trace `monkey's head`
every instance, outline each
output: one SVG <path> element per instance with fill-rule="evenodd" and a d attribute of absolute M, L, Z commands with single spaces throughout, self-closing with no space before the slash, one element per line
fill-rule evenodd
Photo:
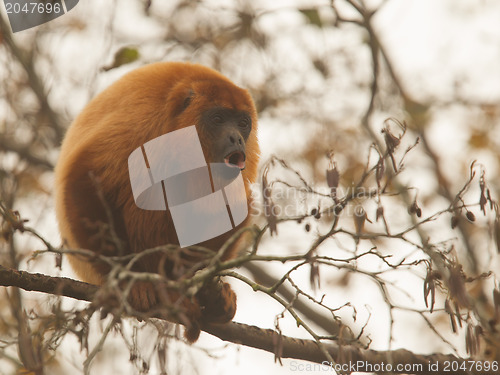
<path fill-rule="evenodd" d="M 168 101 L 171 117 L 176 119 L 176 129 L 195 124 L 198 133 L 207 163 L 224 163 L 229 166 L 241 170 L 244 178 L 253 182 L 256 178 L 258 159 L 260 153 L 257 141 L 257 118 L 255 106 L 251 97 L 247 91 L 237 86 L 219 73 L 207 67 L 196 65 L 197 69 L 191 69 L 189 74 L 184 75 L 169 93 Z"/>

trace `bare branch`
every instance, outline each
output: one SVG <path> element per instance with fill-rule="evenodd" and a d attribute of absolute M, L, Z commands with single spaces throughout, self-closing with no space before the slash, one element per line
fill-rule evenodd
<path fill-rule="evenodd" d="M 362 362 L 367 367 L 383 366 L 387 369 L 390 364 L 393 373 L 406 373 L 403 366 L 402 370 L 396 370 L 396 365 L 414 364 L 415 374 L 435 374 L 435 370 L 429 369 L 429 363 L 434 364 L 454 361 L 459 365 L 463 363 L 469 368 L 467 360 L 451 355 L 440 354 L 420 355 L 402 349 L 390 351 L 378 351 L 358 348 L 354 346 L 340 346 L 334 343 L 322 343 L 323 348 L 327 350 L 330 356 L 335 359 L 337 363 L 329 363 L 316 341 L 282 336 L 282 357 L 298 359 L 319 363 L 327 366 L 344 365 L 346 369 L 354 365 L 357 371 L 367 372 L 360 368 Z M 99 288 L 96 286 L 67 278 L 49 276 L 10 269 L 0 266 L 0 285 L 5 286 L 14 286 L 30 291 L 35 291 L 74 298 L 79 300 L 92 301 Z M 275 349 L 273 338 L 277 334 L 274 330 L 266 329 L 235 322 L 221 325 L 212 324 L 201 327 L 204 331 L 225 341 L 260 349 L 273 353 Z M 495 371 L 464 371 L 460 370 L 453 372 L 458 375 L 482 374 L 486 375 L 498 373 Z M 338 361 L 341 352 L 344 360 Z M 380 371 L 379 373 L 387 373 L 390 371 Z"/>

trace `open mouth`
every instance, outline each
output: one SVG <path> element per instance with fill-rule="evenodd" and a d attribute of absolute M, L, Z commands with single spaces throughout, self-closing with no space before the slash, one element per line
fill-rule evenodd
<path fill-rule="evenodd" d="M 224 159 L 225 164 L 231 167 L 237 167 L 241 170 L 245 170 L 245 160 L 246 158 L 244 153 L 240 151 L 234 151 L 227 155 Z"/>

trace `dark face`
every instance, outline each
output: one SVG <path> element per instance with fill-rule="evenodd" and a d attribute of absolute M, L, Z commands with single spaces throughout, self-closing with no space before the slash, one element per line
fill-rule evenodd
<path fill-rule="evenodd" d="M 207 144 L 203 145 L 208 161 L 214 163 L 224 163 L 231 167 L 238 168 L 242 171 L 245 167 L 246 153 L 246 142 L 251 131 L 252 125 L 251 117 L 247 112 L 238 110 L 221 107 L 214 107 L 203 112 L 199 129 L 207 140 Z"/>

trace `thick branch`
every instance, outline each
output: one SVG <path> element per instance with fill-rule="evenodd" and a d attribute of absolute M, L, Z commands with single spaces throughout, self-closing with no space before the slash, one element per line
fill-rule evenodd
<path fill-rule="evenodd" d="M 467 370 L 454 371 L 455 374 L 497 374 L 494 370 L 488 371 L 468 371 L 470 365 L 467 360 L 450 355 L 439 354 L 427 355 L 421 355 L 402 349 L 390 351 L 378 351 L 358 348 L 353 346 L 341 346 L 336 343 L 324 343 L 324 345 L 333 358 L 337 359 L 337 366 L 344 366 L 342 370 L 348 371 L 372 372 L 369 366 L 378 366 L 386 371 L 376 371 L 381 374 L 392 368 L 392 373 L 408 373 L 408 368 L 397 368 L 398 365 L 414 365 L 412 373 L 436 375 L 436 368 L 430 368 L 428 364 L 438 364 L 441 371 L 446 361 L 466 365 Z M 288 358 L 299 359 L 329 365 L 315 341 L 279 336 L 275 331 L 247 325 L 240 323 L 233 322 L 223 325 L 207 325 L 202 327 L 204 331 L 226 341 L 264 350 L 276 354 L 278 346 L 280 358 Z M 35 291 L 64 296 L 82 300 L 91 301 L 99 288 L 93 285 L 63 277 L 54 277 L 6 268 L 0 265 L 0 285 L 18 287 L 28 291 Z"/>
<path fill-rule="evenodd" d="M 28 291 L 34 291 L 63 296 L 69 297 L 80 300 L 91 301 L 99 288 L 97 286 L 71 279 L 62 277 L 53 277 L 37 273 L 31 273 L 8 268 L 0 265 L 0 285 L 5 286 L 13 286 L 21 288 Z"/>

